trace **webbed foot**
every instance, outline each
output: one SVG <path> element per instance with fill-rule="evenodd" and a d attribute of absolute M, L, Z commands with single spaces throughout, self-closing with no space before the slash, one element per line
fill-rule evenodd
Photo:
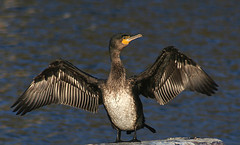
<path fill-rule="evenodd" d="M 136 138 L 133 139 L 128 142 L 142 142 Z"/>

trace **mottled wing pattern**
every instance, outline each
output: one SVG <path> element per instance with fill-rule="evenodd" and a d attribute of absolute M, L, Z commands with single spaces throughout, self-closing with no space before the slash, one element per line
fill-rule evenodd
<path fill-rule="evenodd" d="M 17 115 L 18 114 L 24 115 L 26 113 L 43 106 L 51 104 L 61 104 L 79 108 L 92 112 L 97 112 L 98 106 L 101 102 L 102 97 L 101 91 L 98 87 L 99 80 L 80 70 L 69 62 L 62 60 L 56 60 L 50 64 L 48 68 L 47 68 L 37 76 L 36 76 L 31 84 L 12 106 L 15 107 L 14 112 L 17 111 Z"/>
<path fill-rule="evenodd" d="M 145 96 L 145 97 L 156 98 L 159 104 L 163 105 L 167 103 L 176 96 L 183 91 L 187 89 L 192 91 L 196 91 L 208 95 L 212 95 L 217 89 L 218 85 L 206 74 L 202 68 L 191 59 L 185 55 L 181 53 L 173 46 L 169 46 L 163 50 L 161 55 L 157 59 L 153 65 L 139 75 L 133 77 L 137 86 L 139 93 Z"/>

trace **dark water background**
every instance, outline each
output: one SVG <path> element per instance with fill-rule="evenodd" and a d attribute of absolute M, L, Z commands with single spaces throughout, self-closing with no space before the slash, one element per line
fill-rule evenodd
<path fill-rule="evenodd" d="M 210 97 L 196 93 L 184 92 L 177 97 L 171 102 L 165 106 L 160 106 L 153 100 L 148 100 L 141 96 L 144 106 L 144 110 L 147 123 L 157 129 L 157 134 L 152 134 L 146 129 L 138 130 L 138 138 L 142 140 L 162 139 L 170 137 L 195 137 L 212 137 L 222 139 L 226 144 L 233 145 L 238 144 L 240 139 L 240 93 L 239 89 L 240 79 L 240 1 L 212 0 L 195 1 L 185 0 L 180 1 L 168 0 L 158 0 L 152 1 L 132 0 L 128 1 L 120 0 L 101 0 L 97 1 L 67 0 L 0 0 L 0 7 L 0 128 L 0 144 L 32 144 L 36 145 L 49 144 L 79 144 L 109 142 L 114 141 L 116 133 L 111 127 L 105 111 L 101 105 L 98 114 L 93 114 L 69 107 L 58 105 L 47 106 L 32 112 L 23 117 L 17 116 L 9 108 L 17 98 L 28 86 L 31 82 L 33 77 L 42 71 L 53 60 L 59 58 L 67 59 L 83 70 L 99 78 L 107 78 L 110 66 L 108 51 L 108 43 L 111 36 L 118 32 L 125 32 L 133 34 L 142 33 L 144 37 L 133 42 L 125 50 L 122 55 L 124 63 L 129 75 L 136 74 L 142 71 L 148 66 L 153 63 L 158 55 L 165 46 L 174 45 L 201 65 L 204 69 L 219 85 L 219 91 L 214 95 Z M 128 140 L 132 138 L 124 133 L 123 139 Z"/>

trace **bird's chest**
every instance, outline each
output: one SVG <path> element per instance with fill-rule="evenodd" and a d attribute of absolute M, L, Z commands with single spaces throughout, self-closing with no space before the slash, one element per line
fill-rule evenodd
<path fill-rule="evenodd" d="M 126 89 L 121 89 L 117 91 L 112 91 L 106 90 L 103 97 L 104 105 L 113 124 L 117 127 L 122 130 L 134 130 L 135 124 L 136 124 L 137 116 L 136 104 L 133 96 L 132 95 L 131 91 L 130 91 Z"/>

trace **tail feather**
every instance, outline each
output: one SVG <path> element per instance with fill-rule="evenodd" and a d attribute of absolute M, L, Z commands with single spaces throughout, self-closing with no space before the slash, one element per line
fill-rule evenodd
<path fill-rule="evenodd" d="M 145 127 L 151 131 L 152 133 L 156 133 L 156 130 L 148 125 L 144 123 L 144 127 Z M 127 134 L 130 134 L 135 131 L 126 131 Z"/>
<path fill-rule="evenodd" d="M 152 133 L 156 133 L 156 130 L 148 125 L 146 124 L 144 124 L 144 127 L 148 128 Z"/>

